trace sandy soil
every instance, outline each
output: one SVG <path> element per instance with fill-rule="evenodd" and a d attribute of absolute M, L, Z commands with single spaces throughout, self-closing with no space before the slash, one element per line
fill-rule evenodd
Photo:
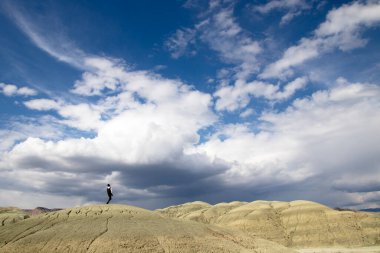
<path fill-rule="evenodd" d="M 315 248 L 301 249 L 297 250 L 301 253 L 380 253 L 380 246 L 372 246 L 374 247 L 370 247 L 350 248 Z"/>

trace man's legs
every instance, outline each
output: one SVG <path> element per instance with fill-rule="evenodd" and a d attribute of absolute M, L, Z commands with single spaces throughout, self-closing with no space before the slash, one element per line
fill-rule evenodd
<path fill-rule="evenodd" d="M 106 204 L 109 204 L 110 200 L 111 202 L 112 196 L 109 196 L 109 199 Z"/>

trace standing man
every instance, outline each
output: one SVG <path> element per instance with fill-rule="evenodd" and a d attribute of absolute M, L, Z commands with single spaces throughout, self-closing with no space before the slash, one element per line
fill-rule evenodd
<path fill-rule="evenodd" d="M 109 203 L 111 200 L 113 195 L 111 186 L 109 185 L 111 184 L 107 184 L 107 194 L 109 198 L 106 204 L 110 204 Z"/>

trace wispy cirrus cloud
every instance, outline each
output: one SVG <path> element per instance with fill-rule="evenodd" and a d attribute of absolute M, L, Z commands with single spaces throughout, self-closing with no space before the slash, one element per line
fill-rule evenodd
<path fill-rule="evenodd" d="M 237 78 L 245 79 L 258 71 L 258 67 L 257 56 L 262 50 L 260 43 L 252 38 L 249 33 L 240 26 L 234 16 L 234 1 L 228 1 L 224 2 L 218 1 L 210 1 L 207 9 L 200 12 L 199 21 L 193 28 L 183 28 L 178 30 L 167 40 L 165 44 L 171 53 L 173 58 L 177 58 L 187 53 L 190 48 L 190 45 L 201 42 L 207 45 L 218 54 L 219 58 L 225 63 L 233 65 L 232 70 L 235 74 Z"/>
<path fill-rule="evenodd" d="M 194 54 L 197 52 L 193 50 L 193 51 L 189 52 L 189 49 L 194 42 L 195 38 L 196 40 L 196 35 L 197 31 L 194 29 L 189 28 L 185 28 L 183 29 L 179 29 L 170 37 L 166 40 L 165 45 L 166 49 L 170 52 L 172 58 L 176 59 L 184 55 L 189 54 Z"/>
<path fill-rule="evenodd" d="M 36 13 L 32 16 L 28 11 L 10 1 L 3 1 L 2 6 L 6 11 L 7 15 L 12 19 L 17 26 L 31 41 L 36 46 L 58 60 L 69 64 L 79 69 L 84 69 L 83 58 L 85 57 L 85 53 L 79 49 L 61 32 L 62 28 L 59 24 L 59 22 L 52 22 L 51 17 L 49 17 L 50 21 L 44 16 Z M 54 27 L 47 28 L 52 25 Z M 49 29 L 49 33 L 45 32 Z"/>
<path fill-rule="evenodd" d="M 348 51 L 359 47 L 363 47 L 368 41 L 360 36 L 362 32 L 365 28 L 374 27 L 380 25 L 380 3 L 373 1 L 355 2 L 348 4 L 342 6 L 329 12 L 324 22 L 313 32 L 313 36 L 309 38 L 302 38 L 298 44 L 287 49 L 279 60 L 267 66 L 259 76 L 262 78 L 285 78 L 291 76 L 293 72 L 292 68 L 297 66 L 308 60 L 318 57 L 325 53 L 338 49 L 344 51 Z"/>
<path fill-rule="evenodd" d="M 282 10 L 286 11 L 286 14 L 282 16 L 280 23 L 282 25 L 283 25 L 289 22 L 295 17 L 301 14 L 305 10 L 311 9 L 311 5 L 304 0 L 289 0 L 285 1 L 281 0 L 274 0 L 267 2 L 266 4 L 258 5 L 253 6 L 253 10 L 258 12 L 262 14 L 266 14 L 273 11 L 278 10 Z"/>

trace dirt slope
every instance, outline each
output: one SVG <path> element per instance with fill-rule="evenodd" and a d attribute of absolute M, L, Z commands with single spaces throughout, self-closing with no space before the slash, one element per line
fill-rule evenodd
<path fill-rule="evenodd" d="M 283 246 L 254 236 L 250 236 L 238 230 L 228 229 L 186 220 L 177 220 L 162 216 L 157 213 L 139 208 L 123 205 L 97 205 L 70 209 L 42 214 L 14 223 L 10 223 L 0 227 L 0 252 L 137 252 L 248 252 L 296 252 Z"/>
<path fill-rule="evenodd" d="M 288 247 L 303 247 L 340 246 L 361 246 L 380 245 L 380 215 L 365 212 L 337 211 L 320 204 L 308 201 L 279 202 L 275 201 L 255 201 L 250 203 L 242 202 L 221 203 L 213 206 L 206 203 L 201 205 L 192 203 L 155 210 L 159 213 L 170 217 L 201 222 L 207 224 L 213 224 L 225 227 L 231 227 L 240 229 L 250 235 L 255 235 L 281 244 Z"/>

